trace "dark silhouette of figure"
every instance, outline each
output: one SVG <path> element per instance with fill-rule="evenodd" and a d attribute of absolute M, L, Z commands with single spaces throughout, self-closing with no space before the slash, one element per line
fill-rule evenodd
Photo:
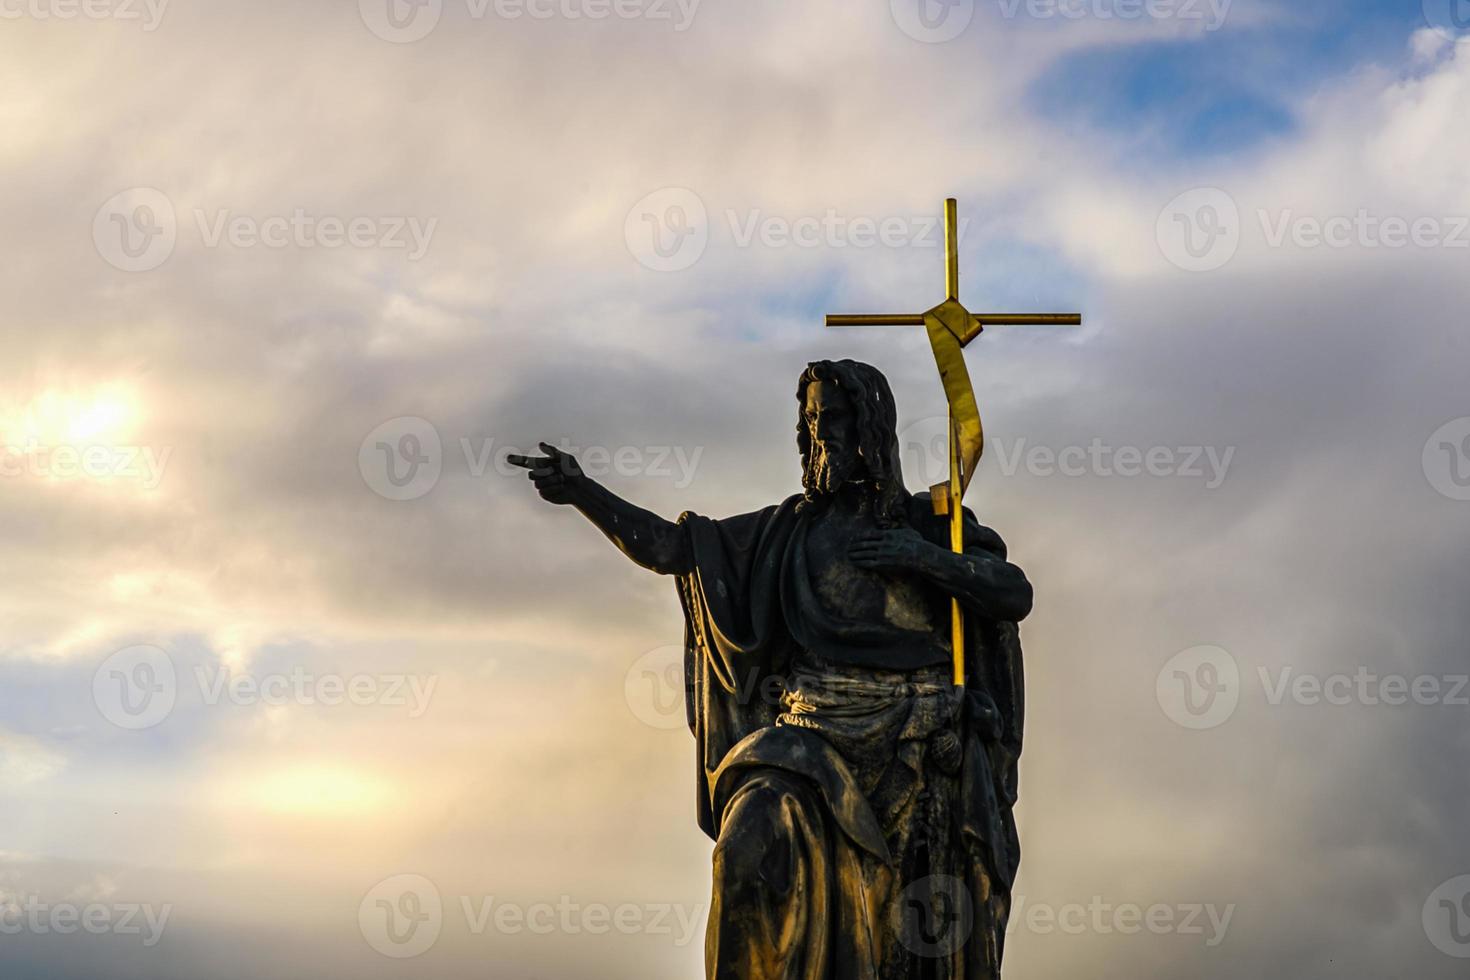
<path fill-rule="evenodd" d="M 1023 721 L 1022 663 L 1016 624 L 1031 611 L 1032 589 L 997 534 L 965 512 L 964 554 L 950 551 L 948 518 L 934 515 L 927 493 L 912 495 L 903 487 L 893 396 L 884 376 L 870 365 L 844 360 L 812 362 L 799 378 L 797 440 L 803 464 L 803 492 L 757 512 L 719 520 L 686 513 L 673 523 L 619 498 L 584 474 L 574 458 L 543 443 L 544 457 L 515 457 L 546 501 L 574 506 L 636 564 L 676 578 L 686 622 L 686 698 L 698 755 L 698 824 L 715 840 L 713 897 L 706 939 L 706 974 L 714 980 L 987 980 L 998 977 L 1019 847 L 1013 818 Z M 966 687 L 952 685 L 949 604 L 953 596 L 964 606 L 968 661 Z"/>

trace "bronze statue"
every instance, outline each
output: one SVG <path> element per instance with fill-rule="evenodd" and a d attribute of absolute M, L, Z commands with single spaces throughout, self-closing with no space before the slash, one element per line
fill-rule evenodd
<path fill-rule="evenodd" d="M 713 898 L 706 936 L 706 975 L 717 980 L 987 980 L 998 977 L 1019 847 L 1013 818 L 1023 721 L 1022 660 L 1016 624 L 1031 610 L 1032 588 L 996 533 L 961 510 L 962 541 L 951 540 L 951 521 L 926 493 L 912 494 L 903 486 L 893 396 L 884 375 L 866 363 L 815 361 L 801 375 L 797 391 L 803 493 L 754 513 L 719 520 L 687 513 L 673 523 L 621 499 L 583 473 L 574 458 L 543 443 L 544 457 L 513 456 L 546 501 L 574 506 L 638 565 L 676 577 L 685 620 L 687 714 L 698 754 L 698 825 L 715 840 Z"/>

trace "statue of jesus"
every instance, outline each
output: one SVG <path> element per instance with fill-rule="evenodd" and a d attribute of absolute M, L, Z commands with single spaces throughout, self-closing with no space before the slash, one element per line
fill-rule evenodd
<path fill-rule="evenodd" d="M 760 511 L 718 520 L 686 512 L 674 523 L 621 499 L 585 475 L 573 457 L 542 443 L 543 457 L 512 456 L 547 501 L 574 506 L 635 563 L 676 579 L 685 621 L 686 711 L 696 744 L 698 825 L 714 840 L 712 901 L 706 936 L 706 975 L 713 980 L 988 980 L 998 978 L 1019 848 L 1014 817 L 1023 722 L 1022 664 L 1017 625 L 1031 610 L 1032 588 L 997 534 L 964 510 L 963 553 L 951 551 L 949 518 L 934 515 L 928 493 L 910 494 L 902 481 L 894 399 L 885 376 L 869 365 L 842 359 L 810 363 L 798 381 L 797 445 L 802 459 L 802 492 Z M 951 599 L 962 605 L 967 659 L 964 687 L 952 683 Z"/>

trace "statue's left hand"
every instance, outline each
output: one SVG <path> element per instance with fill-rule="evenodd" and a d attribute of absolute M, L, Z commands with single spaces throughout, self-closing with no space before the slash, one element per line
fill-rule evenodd
<path fill-rule="evenodd" d="M 916 531 L 910 528 L 895 528 L 862 533 L 854 538 L 849 547 L 848 557 L 856 567 L 877 571 L 904 571 L 917 569 L 920 565 L 925 551 L 933 547 Z"/>

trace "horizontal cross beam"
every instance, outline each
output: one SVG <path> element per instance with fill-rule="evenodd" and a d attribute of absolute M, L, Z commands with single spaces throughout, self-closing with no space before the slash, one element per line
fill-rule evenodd
<path fill-rule="evenodd" d="M 924 326 L 924 314 L 828 314 L 824 324 L 829 327 L 850 326 Z M 1080 314 L 981 314 L 971 315 L 983 325 L 1008 325 L 1079 326 L 1082 319 Z"/>

